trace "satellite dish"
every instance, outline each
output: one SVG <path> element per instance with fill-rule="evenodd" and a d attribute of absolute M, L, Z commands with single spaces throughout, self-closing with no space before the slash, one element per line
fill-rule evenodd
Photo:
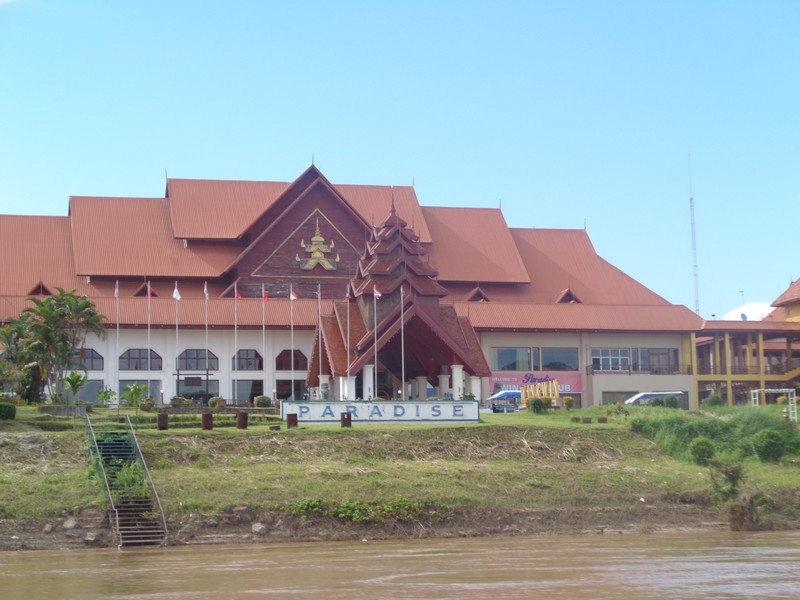
<path fill-rule="evenodd" d="M 741 320 L 746 321 L 747 319 L 747 315 L 744 313 L 740 314 Z"/>

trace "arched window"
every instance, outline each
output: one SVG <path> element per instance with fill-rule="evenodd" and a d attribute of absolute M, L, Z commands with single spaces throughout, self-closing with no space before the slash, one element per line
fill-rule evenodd
<path fill-rule="evenodd" d="M 263 370 L 263 360 L 261 355 L 256 350 L 250 349 L 242 349 L 237 352 L 237 356 L 233 361 L 233 369 L 237 371 L 242 371 Z"/>
<path fill-rule="evenodd" d="M 119 356 L 119 370 L 135 370 L 142 371 L 147 370 L 160 371 L 162 368 L 162 357 L 152 350 L 149 353 L 149 364 L 148 361 L 148 349 L 144 348 L 129 349 Z"/>
<path fill-rule="evenodd" d="M 206 355 L 208 358 L 208 370 L 219 371 L 219 366 L 218 357 L 213 353 L 205 349 L 188 349 L 179 355 L 178 364 L 178 370 L 206 370 Z"/>
<path fill-rule="evenodd" d="M 104 370 L 104 359 L 98 352 L 90 348 L 82 348 L 80 349 L 76 349 L 70 367 L 74 370 L 87 370 L 100 371 Z"/>
<path fill-rule="evenodd" d="M 279 353 L 275 360 L 276 370 L 288 371 L 292 369 L 292 355 L 291 350 L 285 349 Z M 307 370 L 308 364 L 306 356 L 299 350 L 294 349 L 294 370 Z"/>

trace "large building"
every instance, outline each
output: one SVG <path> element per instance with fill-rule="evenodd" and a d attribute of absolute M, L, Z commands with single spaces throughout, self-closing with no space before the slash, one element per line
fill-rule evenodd
<path fill-rule="evenodd" d="M 146 383 L 153 398 L 219 395 L 243 404 L 258 395 L 345 399 L 384 397 L 417 398 L 473 395 L 482 401 L 499 389 L 556 379 L 562 392 L 584 406 L 619 401 L 641 391 L 684 391 L 691 407 L 712 390 L 724 393 L 734 403 L 736 386 L 742 383 L 735 365 L 747 366 L 747 386 L 785 385 L 799 374 L 790 371 L 792 338 L 800 333 L 800 323 L 776 319 L 756 323 L 706 322 L 684 306 L 673 305 L 598 256 L 585 230 L 510 228 L 499 209 L 421 206 L 412 186 L 333 185 L 313 165 L 291 183 L 168 179 L 164 198 L 70 197 L 68 217 L 0 215 L 0 243 L 3 249 L 0 283 L 0 315 L 5 320 L 16 317 L 33 296 L 49 295 L 59 287 L 88 295 L 107 318 L 107 336 L 89 339 L 80 356 L 92 383 L 83 393 L 90 399 L 104 386 L 120 392 L 131 382 Z M 773 380 L 778 360 L 768 354 L 776 339 L 787 368 Z"/>

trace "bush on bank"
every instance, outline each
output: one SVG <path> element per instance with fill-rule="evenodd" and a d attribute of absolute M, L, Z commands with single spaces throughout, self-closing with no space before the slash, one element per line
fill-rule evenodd
<path fill-rule="evenodd" d="M 716 454 L 735 460 L 754 458 L 766 461 L 774 461 L 784 453 L 795 453 L 800 451 L 800 437 L 794 425 L 783 420 L 782 412 L 771 407 L 736 407 L 700 413 L 669 410 L 649 407 L 642 410 L 631 419 L 631 430 L 653 440 L 670 456 L 683 460 L 695 461 L 691 451 L 693 441 L 701 437 L 712 441 Z"/>

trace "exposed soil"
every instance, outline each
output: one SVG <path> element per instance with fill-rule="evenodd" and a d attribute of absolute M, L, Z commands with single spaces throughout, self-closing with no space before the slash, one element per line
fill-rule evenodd
<path fill-rule="evenodd" d="M 552 535 L 557 534 L 609 534 L 652 533 L 666 531 L 728 528 L 728 523 L 721 518 L 718 510 L 710 506 L 691 503 L 678 503 L 645 506 L 621 515 L 607 510 L 517 510 L 501 512 L 463 512 L 452 515 L 443 522 L 401 522 L 378 524 L 357 524 L 326 517 L 298 518 L 277 511 L 254 514 L 245 507 L 238 507 L 225 514 L 211 517 L 188 516 L 168 522 L 169 534 L 168 545 L 251 543 L 286 541 L 340 541 L 370 539 L 449 538 L 458 537 Z M 0 520 L 0 550 L 67 549 L 114 546 L 107 520 L 97 511 L 88 509 L 77 516 L 25 523 L 9 520 Z"/>

